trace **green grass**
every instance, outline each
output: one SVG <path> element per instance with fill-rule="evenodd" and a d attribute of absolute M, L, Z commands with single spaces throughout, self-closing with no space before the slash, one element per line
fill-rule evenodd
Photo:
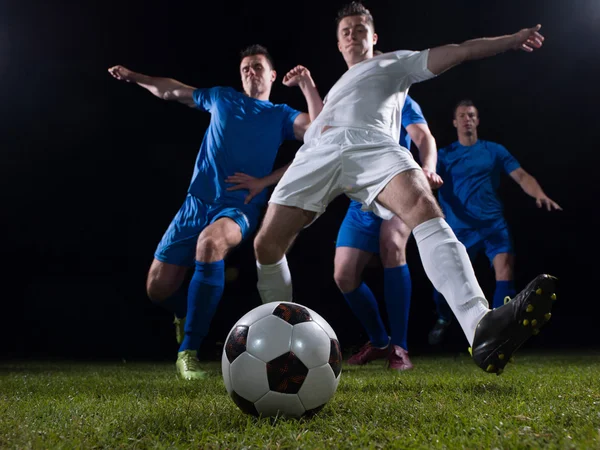
<path fill-rule="evenodd" d="M 175 379 L 173 363 L 73 363 L 25 362 L 0 364 L 0 448 L 140 448 L 254 448 L 258 449 L 323 448 L 576 448 L 587 449 L 600 448 L 600 354 L 591 352 L 587 354 L 518 354 L 516 363 L 509 366 L 502 376 L 489 375 L 478 369 L 466 355 L 414 357 L 415 370 L 394 374 L 377 362 L 362 368 L 344 366 L 338 391 L 326 408 L 314 418 L 300 420 L 258 419 L 242 414 L 227 395 L 221 378 L 219 363 L 207 364 L 212 376 L 201 382 L 183 382 Z"/>

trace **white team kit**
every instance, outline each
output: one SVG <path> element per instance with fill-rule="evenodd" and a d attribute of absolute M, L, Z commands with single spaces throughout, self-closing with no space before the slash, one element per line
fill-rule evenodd
<path fill-rule="evenodd" d="M 402 109 L 409 87 L 414 83 L 435 77 L 427 67 L 429 50 L 419 52 L 399 51 L 383 54 L 351 66 L 331 89 L 325 98 L 322 111 L 305 133 L 304 144 L 298 151 L 293 162 L 277 185 L 270 199 L 272 203 L 300 208 L 322 214 L 330 202 L 340 194 L 345 194 L 352 199 L 361 202 L 364 210 L 371 210 L 384 219 L 391 219 L 394 215 L 375 200 L 377 196 L 395 175 L 407 170 L 420 168 L 409 151 L 399 145 Z"/>

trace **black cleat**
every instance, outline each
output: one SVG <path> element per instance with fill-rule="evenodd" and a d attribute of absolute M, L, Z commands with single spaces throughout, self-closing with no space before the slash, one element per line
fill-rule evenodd
<path fill-rule="evenodd" d="M 528 338 L 539 333 L 539 329 L 551 318 L 550 311 L 553 303 L 556 299 L 555 288 L 555 277 L 543 274 L 537 277 L 508 303 L 487 313 L 481 320 L 476 328 L 472 349 L 472 355 L 476 364 L 486 372 L 500 374 L 513 355 Z"/>
<path fill-rule="evenodd" d="M 452 321 L 446 321 L 442 319 L 438 319 L 433 327 L 430 331 L 428 335 L 428 341 L 429 345 L 438 345 L 442 342 L 447 331 Z"/>

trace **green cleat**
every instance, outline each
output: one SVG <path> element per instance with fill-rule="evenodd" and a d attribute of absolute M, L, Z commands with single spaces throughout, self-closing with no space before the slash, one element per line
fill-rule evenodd
<path fill-rule="evenodd" d="M 180 346 L 185 336 L 185 325 L 186 319 L 185 317 L 181 318 L 176 317 L 175 315 L 173 323 L 175 326 L 176 341 Z"/>
<path fill-rule="evenodd" d="M 539 334 L 539 329 L 548 322 L 551 316 L 550 310 L 555 296 L 555 278 L 548 275 L 539 275 L 528 286 L 508 303 L 487 313 L 481 320 L 477 326 L 472 347 L 472 355 L 476 364 L 485 371 L 499 374 L 508 362 L 512 362 L 512 356 L 530 336 Z"/>
<path fill-rule="evenodd" d="M 176 367 L 178 374 L 182 379 L 189 380 L 196 380 L 206 378 L 207 373 L 200 368 L 200 363 L 197 358 L 197 351 L 191 350 L 185 350 L 178 353 L 178 357 L 176 363 Z"/>

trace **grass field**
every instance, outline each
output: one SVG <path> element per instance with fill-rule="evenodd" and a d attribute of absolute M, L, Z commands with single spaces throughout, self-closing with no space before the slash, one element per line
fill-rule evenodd
<path fill-rule="evenodd" d="M 466 355 L 414 357 L 415 370 L 394 374 L 378 362 L 359 368 L 344 366 L 338 391 L 330 403 L 315 418 L 302 420 L 258 419 L 242 414 L 227 395 L 220 374 L 220 363 L 206 364 L 212 376 L 201 383 L 177 381 L 172 363 L 5 362 L 0 364 L 0 448 L 112 448 L 266 448 L 279 449 L 302 448 L 487 448 L 600 448 L 600 353 L 521 353 L 502 376 L 489 375 L 478 369 Z"/>

